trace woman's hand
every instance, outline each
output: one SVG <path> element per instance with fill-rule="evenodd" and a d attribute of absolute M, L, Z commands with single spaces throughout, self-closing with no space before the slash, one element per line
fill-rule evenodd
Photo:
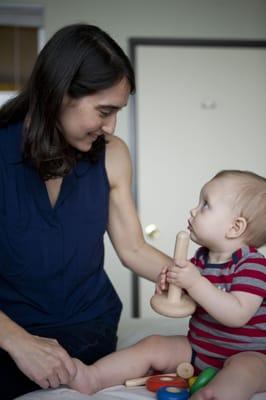
<path fill-rule="evenodd" d="M 76 366 L 73 360 L 59 343 L 57 340 L 53 339 L 34 336 L 24 331 L 11 338 L 7 350 L 9 354 L 13 359 L 21 371 L 30 379 L 44 389 L 50 387 L 55 388 L 62 384 L 66 384 L 72 380 L 76 373 Z"/>
<path fill-rule="evenodd" d="M 197 267 L 189 261 L 179 261 L 181 262 L 176 262 L 176 266 L 172 266 L 168 268 L 168 270 L 166 274 L 166 281 L 179 287 L 187 290 L 191 289 L 194 284 L 198 282 L 201 277 L 201 275 Z"/>

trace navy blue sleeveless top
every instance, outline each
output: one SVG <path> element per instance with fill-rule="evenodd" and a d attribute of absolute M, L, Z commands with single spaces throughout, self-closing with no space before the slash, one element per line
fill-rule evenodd
<path fill-rule="evenodd" d="M 63 179 L 59 197 L 53 209 L 51 205 L 45 184 L 34 167 L 23 162 L 21 151 L 22 124 L 16 124 L 0 130 L 0 309 L 23 327 L 46 326 L 61 326 L 101 319 L 113 328 L 117 326 L 121 311 L 121 303 L 103 267 L 104 261 L 104 251 L 103 236 L 105 232 L 108 218 L 109 186 L 105 168 L 104 153 L 97 163 L 91 163 L 87 160 L 79 161 L 71 173 Z"/>

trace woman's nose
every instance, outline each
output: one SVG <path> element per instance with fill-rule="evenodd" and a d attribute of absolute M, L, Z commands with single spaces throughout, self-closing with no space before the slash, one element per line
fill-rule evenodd
<path fill-rule="evenodd" d="M 116 125 L 116 115 L 110 115 L 105 121 L 103 126 L 102 129 L 104 133 L 111 135 L 114 133 Z"/>

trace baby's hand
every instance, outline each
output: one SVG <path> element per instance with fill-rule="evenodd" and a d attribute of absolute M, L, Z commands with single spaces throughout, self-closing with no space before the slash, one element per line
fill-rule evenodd
<path fill-rule="evenodd" d="M 166 276 L 168 269 L 168 267 L 166 266 L 164 266 L 161 271 L 159 275 L 158 276 L 155 289 L 155 293 L 161 295 L 164 290 L 165 292 L 168 288 L 168 284 L 166 280 Z"/>
<path fill-rule="evenodd" d="M 168 283 L 174 284 L 177 286 L 187 290 L 191 289 L 191 288 L 201 277 L 201 275 L 197 267 L 189 261 L 184 261 L 180 262 L 176 261 L 177 266 L 169 267 L 166 275 L 166 279 Z"/>

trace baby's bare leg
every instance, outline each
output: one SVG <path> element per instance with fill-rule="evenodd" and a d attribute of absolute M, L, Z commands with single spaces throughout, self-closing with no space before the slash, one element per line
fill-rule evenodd
<path fill-rule="evenodd" d="M 223 368 L 206 387 L 200 390 L 193 395 L 189 400 L 230 400 L 234 399 L 241 400 L 250 400 L 253 394 L 266 391 L 266 356 L 255 352 L 243 352 L 232 357 L 227 360 Z"/>
<path fill-rule="evenodd" d="M 146 338 L 134 345 L 130 347 L 111 354 L 99 360 L 91 366 L 87 366 L 76 359 L 77 371 L 76 376 L 69 386 L 83 393 L 90 394 L 107 387 L 122 384 L 128 379 L 140 377 L 147 375 L 148 371 L 151 369 L 164 372 L 174 372 L 178 364 L 184 361 L 190 362 L 192 353 L 191 346 L 188 340 L 185 336 L 164 336 L 154 335 Z"/>

